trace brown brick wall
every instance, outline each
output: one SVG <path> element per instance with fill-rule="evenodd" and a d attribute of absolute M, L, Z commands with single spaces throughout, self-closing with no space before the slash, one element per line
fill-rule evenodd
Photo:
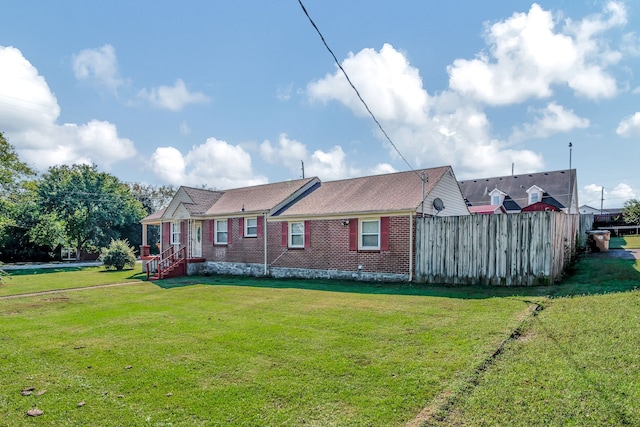
<path fill-rule="evenodd" d="M 349 251 L 349 225 L 342 225 L 342 220 L 318 220 L 309 222 L 311 229 L 311 239 L 310 246 L 302 249 L 289 249 L 281 245 L 282 223 L 269 223 L 269 248 L 269 263 L 275 267 L 304 268 L 325 270 L 332 269 L 347 271 L 358 271 L 358 266 L 362 264 L 362 271 L 372 272 L 409 274 L 409 217 L 391 217 L 389 224 L 389 251 Z"/>
<path fill-rule="evenodd" d="M 369 272 L 409 274 L 409 240 L 410 236 L 408 216 L 389 217 L 389 251 L 349 251 L 349 225 L 342 225 L 342 220 L 317 220 L 308 222 L 311 229 L 309 248 L 293 249 L 282 246 L 282 223 L 272 222 L 267 223 L 268 250 L 268 263 L 274 267 L 300 268 L 326 270 L 358 271 L 358 266 L 362 264 L 362 271 Z M 208 220 L 203 222 L 203 256 L 209 261 L 247 263 L 256 263 L 260 264 L 264 262 L 264 230 L 259 237 L 244 238 L 237 218 L 229 218 L 231 243 L 224 245 L 214 245 L 209 239 L 212 222 Z"/>
<path fill-rule="evenodd" d="M 229 234 L 231 238 L 231 242 L 226 245 L 214 245 L 212 239 L 210 239 L 213 221 L 207 220 L 203 222 L 203 257 L 210 261 L 249 263 L 264 263 L 264 231 L 261 236 L 253 237 L 244 237 L 244 230 L 240 228 L 239 218 L 228 218 Z M 264 217 L 258 217 L 258 221 L 264 221 Z"/>

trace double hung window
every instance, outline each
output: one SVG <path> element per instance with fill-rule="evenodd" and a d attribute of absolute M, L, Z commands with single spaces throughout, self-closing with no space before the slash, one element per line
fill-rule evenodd
<path fill-rule="evenodd" d="M 171 240 L 170 238 L 171 244 L 177 245 L 175 244 L 180 244 L 181 225 L 179 221 L 175 221 L 171 223 Z"/>
<path fill-rule="evenodd" d="M 225 220 L 215 220 L 215 237 L 214 244 L 228 244 L 228 220 L 224 219 Z"/>
<path fill-rule="evenodd" d="M 304 222 L 289 222 L 289 237 L 288 246 L 294 248 L 303 248 L 305 243 L 304 241 L 305 235 L 305 231 Z"/>
<path fill-rule="evenodd" d="M 368 250 L 380 250 L 380 220 L 361 220 L 360 223 L 359 249 Z"/>
<path fill-rule="evenodd" d="M 245 218 L 244 223 L 244 236 L 247 237 L 257 237 L 258 233 L 258 220 L 255 216 L 254 218 Z"/>

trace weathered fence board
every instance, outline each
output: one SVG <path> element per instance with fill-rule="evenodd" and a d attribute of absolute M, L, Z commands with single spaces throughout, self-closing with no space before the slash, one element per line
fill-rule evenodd
<path fill-rule="evenodd" d="M 555 212 L 532 212 L 528 213 L 501 215 L 482 215 L 417 218 L 416 239 L 416 269 L 415 280 L 419 282 L 473 285 L 482 284 L 510 286 L 526 286 L 552 283 L 559 279 L 564 269 L 575 254 L 577 245 L 583 245 L 581 238 L 590 227 L 589 219 L 579 215 L 571 215 Z"/>

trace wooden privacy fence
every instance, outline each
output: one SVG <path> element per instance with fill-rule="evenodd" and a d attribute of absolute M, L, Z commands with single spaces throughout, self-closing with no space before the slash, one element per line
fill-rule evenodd
<path fill-rule="evenodd" d="M 510 286 L 526 286 L 552 283 L 557 281 L 575 253 L 579 236 L 586 231 L 581 226 L 588 227 L 588 220 L 581 222 L 580 215 L 569 215 L 559 212 L 531 212 L 526 213 L 499 215 L 481 215 L 417 218 L 416 237 L 416 263 L 415 278 L 416 282 L 468 285 L 480 284 Z"/>

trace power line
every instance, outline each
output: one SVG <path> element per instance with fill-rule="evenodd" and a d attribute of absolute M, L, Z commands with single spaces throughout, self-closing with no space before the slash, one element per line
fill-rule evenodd
<path fill-rule="evenodd" d="M 324 45 L 332 56 L 335 62 L 344 75 L 347 81 L 354 91 L 361 102 L 389 143 L 407 165 L 409 169 L 420 176 L 396 146 L 382 126 L 368 106 L 351 80 L 334 53 L 326 41 L 323 35 L 307 11 L 301 0 L 297 0 L 312 26 L 313 26 L 320 37 Z"/>

